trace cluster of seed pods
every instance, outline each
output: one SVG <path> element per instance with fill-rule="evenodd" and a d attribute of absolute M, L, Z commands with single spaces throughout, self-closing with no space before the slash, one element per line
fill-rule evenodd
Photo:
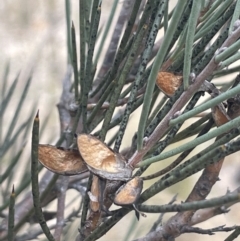
<path fill-rule="evenodd" d="M 77 140 L 78 150 L 70 149 L 66 149 L 49 145 L 39 145 L 39 160 L 46 168 L 55 173 L 62 175 L 77 175 L 84 172 L 89 171 L 95 175 L 92 186 L 90 195 L 90 199 L 94 201 L 91 203 L 93 209 L 97 210 L 101 200 L 99 200 L 100 194 L 103 190 L 100 190 L 99 185 L 100 180 L 115 181 L 123 181 L 124 183 L 115 194 L 114 203 L 121 206 L 124 205 L 130 205 L 135 204 L 142 190 L 143 182 L 140 177 L 136 177 L 132 178 L 132 169 L 127 165 L 127 161 L 120 153 L 116 153 L 105 144 L 94 136 L 86 134 L 79 134 Z"/>

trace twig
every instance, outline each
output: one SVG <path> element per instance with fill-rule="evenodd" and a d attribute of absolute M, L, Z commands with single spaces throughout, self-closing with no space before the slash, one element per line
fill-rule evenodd
<path fill-rule="evenodd" d="M 157 205 L 140 205 L 139 204 L 138 209 L 143 212 L 156 213 L 175 212 L 179 212 L 191 210 L 199 210 L 199 209 L 212 207 L 221 206 L 225 204 L 233 203 L 234 202 L 238 202 L 240 199 L 240 188 L 238 188 L 237 191 L 231 193 L 227 193 L 227 194 L 221 197 L 213 198 L 208 200 L 194 201 L 188 201 L 184 203 L 179 204 L 175 204 Z"/>
<path fill-rule="evenodd" d="M 69 181 L 69 177 L 65 176 L 61 176 L 58 183 L 58 196 L 57 215 L 57 219 L 56 228 L 54 233 L 54 237 L 56 241 L 60 241 L 61 238 L 64 225 L 64 220 L 65 202 L 66 194 L 68 187 Z"/>
<path fill-rule="evenodd" d="M 184 233 L 194 233 L 203 234 L 214 235 L 215 232 L 228 232 L 236 229 L 236 226 L 230 227 L 223 227 L 226 225 L 224 225 L 210 229 L 203 229 L 195 227 L 188 226 L 184 226 L 181 231 Z"/>
<path fill-rule="evenodd" d="M 32 135 L 32 164 L 31 169 L 32 179 L 31 177 L 32 183 L 32 190 L 33 200 L 35 212 L 36 215 L 44 233 L 46 235 L 47 239 L 53 241 L 54 239 L 47 225 L 41 209 L 39 192 L 38 177 L 38 155 L 39 127 L 39 121 L 38 112 L 34 120 Z"/>
<path fill-rule="evenodd" d="M 59 112 L 60 126 L 61 133 L 67 129 L 71 118 L 69 111 L 69 107 L 71 103 L 72 103 L 74 99 L 74 96 L 71 92 L 70 94 L 71 84 L 72 67 L 70 64 L 67 69 L 67 71 L 62 81 L 62 92 L 61 96 L 60 101 L 57 105 L 58 111 Z"/>

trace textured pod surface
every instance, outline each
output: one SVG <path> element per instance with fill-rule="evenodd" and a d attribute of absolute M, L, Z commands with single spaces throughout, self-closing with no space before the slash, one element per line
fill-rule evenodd
<path fill-rule="evenodd" d="M 78 151 L 79 150 L 71 150 L 62 148 L 58 148 L 54 146 L 50 145 L 42 145 L 40 144 L 38 148 L 38 158 L 41 164 L 51 171 L 58 174 L 65 175 L 75 175 L 88 171 L 88 169 L 81 157 Z"/>
<path fill-rule="evenodd" d="M 77 142 L 80 154 L 83 159 L 86 163 L 90 171 L 99 176 L 106 179 L 111 180 L 129 180 L 132 174 L 132 170 L 127 164 L 126 160 L 122 155 L 118 153 L 114 153 L 110 148 L 101 141 L 95 137 L 91 135 L 84 134 L 80 134 L 78 137 Z"/>
<path fill-rule="evenodd" d="M 161 72 L 163 71 L 159 72 L 157 76 L 156 83 L 159 89 L 168 96 L 172 96 L 182 83 L 183 79 L 182 76 L 175 75 L 169 72 Z"/>
<path fill-rule="evenodd" d="M 118 205 L 130 205 L 135 203 L 138 199 L 141 193 L 143 186 L 143 181 L 140 177 L 136 177 L 129 181 L 123 186 L 118 190 L 114 200 L 114 203 Z"/>

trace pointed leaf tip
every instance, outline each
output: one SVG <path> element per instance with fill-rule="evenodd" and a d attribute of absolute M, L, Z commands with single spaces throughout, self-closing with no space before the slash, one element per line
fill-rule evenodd
<path fill-rule="evenodd" d="M 39 119 L 39 111 L 38 109 L 35 117 L 35 119 Z"/>
<path fill-rule="evenodd" d="M 13 183 L 12 190 L 12 194 L 15 194 L 14 184 Z"/>

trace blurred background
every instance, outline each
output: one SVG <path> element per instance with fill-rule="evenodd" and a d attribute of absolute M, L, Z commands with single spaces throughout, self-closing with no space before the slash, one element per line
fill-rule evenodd
<path fill-rule="evenodd" d="M 24 111 L 21 112 L 19 119 L 29 116 L 33 106 L 40 111 L 40 121 L 43 122 L 48 119 L 47 126 L 40 140 L 41 143 L 55 144 L 59 136 L 60 130 L 57 110 L 56 105 L 58 103 L 62 89 L 62 81 L 67 69 L 66 19 L 65 18 L 65 1 L 61 0 L 36 1 L 26 0 L 4 0 L 0 2 L 0 44 L 1 48 L 0 61 L 0 79 L 4 74 L 5 67 L 9 62 L 10 68 L 8 83 L 8 87 L 12 83 L 17 74 L 20 73 L 20 78 L 17 88 L 17 92 L 21 93 L 28 77 L 32 73 L 32 81 L 29 92 L 24 103 Z M 142 218 L 137 222 L 133 212 L 123 219 L 105 236 L 99 240 L 110 240 L 114 237 L 114 241 L 126 240 L 127 231 L 134 233 L 131 238 L 141 237 L 149 230 L 152 225 L 152 221 L 158 218 L 157 214 L 147 214 L 147 218 Z M 209 197 L 214 197 L 225 194 L 228 189 L 232 190 L 238 186 L 240 182 L 239 172 L 240 168 L 239 157 L 239 152 L 225 159 L 226 160 L 220 176 L 221 180 L 215 186 Z M 151 199 L 148 203 L 161 204 L 169 202 L 176 193 L 179 193 L 178 202 L 184 200 L 193 186 L 199 175 L 198 173 L 180 185 L 176 185 L 170 189 Z M 203 229 L 226 224 L 227 226 L 238 225 L 240 224 L 239 204 L 233 206 L 228 214 L 218 216 L 200 225 Z M 192 238 L 196 241 L 205 240 L 223 240 L 229 234 L 223 233 L 219 233 L 213 236 L 204 236 L 193 234 L 184 234 L 176 240 L 183 241 Z M 16 92 L 3 119 L 7 126 L 14 114 L 16 105 L 20 97 Z M 79 44 L 78 27 L 78 1 L 71 1 L 72 9 L 72 18 L 75 25 L 77 36 L 77 41 Z M 108 0 L 103 0 L 101 24 L 102 26 L 108 16 L 112 1 Z M 22 168 L 25 168 L 30 155 L 30 142 L 31 134 L 30 131 L 26 141 L 27 145 L 24 151 Z M 22 174 L 21 170 L 18 169 L 13 180 L 17 186 Z M 129 129 L 134 133 L 138 120 L 136 114 Z M 7 166 L 7 157 L 3 160 L 0 160 L 0 171 Z M 157 164 L 163 167 L 169 163 L 169 159 Z M 76 231 L 80 221 L 76 219 L 74 228 L 72 232 Z M 145 182 L 145 188 L 155 181 L 154 180 Z M 16 147 L 21 147 L 23 143 L 16 143 Z M 164 216 L 165 221 L 173 214 Z M 76 195 L 76 192 L 69 192 L 68 195 Z M 157 167 L 154 164 L 149 171 L 153 170 Z M 2 129 L 2 135 L 4 136 L 6 130 Z M 176 1 L 169 1 L 174 6 Z M 126 144 L 130 143 L 131 139 L 130 137 Z M 19 196 L 16 201 L 20 200 L 22 196 Z M 119 1 L 119 7 L 123 2 Z M 0 88 L 2 88 L 2 83 L 0 83 Z"/>

